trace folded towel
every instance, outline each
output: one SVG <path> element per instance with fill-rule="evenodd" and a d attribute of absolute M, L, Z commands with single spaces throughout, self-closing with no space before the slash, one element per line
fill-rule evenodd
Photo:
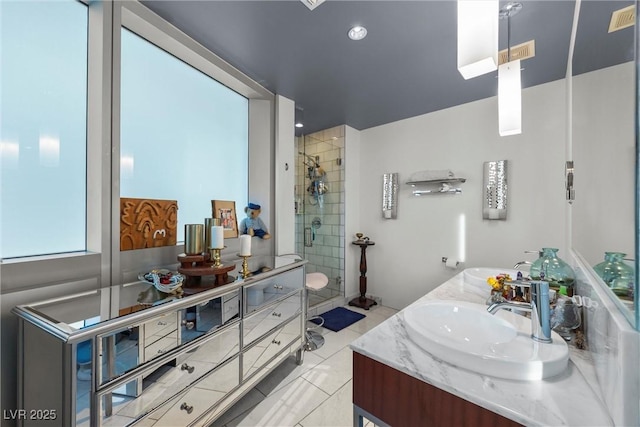
<path fill-rule="evenodd" d="M 455 177 L 453 172 L 450 170 L 429 170 L 417 172 L 412 174 L 409 181 L 433 181 L 438 180 L 451 179 Z"/>

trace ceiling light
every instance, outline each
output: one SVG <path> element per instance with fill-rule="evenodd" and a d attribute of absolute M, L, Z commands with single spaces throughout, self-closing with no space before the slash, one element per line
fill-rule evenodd
<path fill-rule="evenodd" d="M 367 35 L 367 31 L 365 27 L 359 26 L 354 26 L 349 30 L 348 35 L 351 40 L 362 40 Z"/>
<path fill-rule="evenodd" d="M 304 110 L 300 107 L 295 107 L 294 116 L 295 114 L 294 121 L 294 126 L 297 128 L 301 128 L 305 125 L 303 125 L 304 115 Z"/>
<path fill-rule="evenodd" d="M 500 18 L 506 18 L 508 30 L 507 35 L 507 62 L 499 66 L 498 73 L 499 135 L 504 136 L 513 135 L 522 133 L 521 119 L 521 75 L 520 60 L 511 61 L 511 52 L 510 41 L 511 29 L 510 18 L 522 9 L 521 3 L 510 3 L 500 10 Z"/>
<path fill-rule="evenodd" d="M 498 36 L 499 4 L 498 0 L 458 0 L 457 5 L 458 24 L 457 33 L 457 68 L 465 80 L 482 75 L 497 69 L 498 59 Z"/>
<path fill-rule="evenodd" d="M 499 116 L 499 136 L 508 136 L 522 133 L 521 124 L 521 83 L 520 60 L 516 60 L 500 65 L 498 71 L 498 94 Z"/>

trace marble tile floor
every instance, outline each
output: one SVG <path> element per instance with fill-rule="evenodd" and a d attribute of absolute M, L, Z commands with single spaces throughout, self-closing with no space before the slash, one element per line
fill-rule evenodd
<path fill-rule="evenodd" d="M 333 332 L 323 328 L 318 329 L 325 337 L 325 345 L 316 351 L 305 353 L 304 362 L 301 366 L 296 365 L 294 357 L 288 359 L 211 425 L 211 427 L 259 426 L 296 427 L 332 427 L 353 426 L 352 405 L 352 352 L 348 345 L 358 337 L 395 314 L 396 310 L 382 306 L 374 306 L 368 311 L 349 306 L 345 307 L 362 313 L 367 317 L 338 332 Z M 371 427 L 373 423 L 367 422 L 364 426 Z"/>

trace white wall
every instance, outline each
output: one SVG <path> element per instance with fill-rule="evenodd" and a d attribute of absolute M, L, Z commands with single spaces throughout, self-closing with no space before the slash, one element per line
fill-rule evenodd
<path fill-rule="evenodd" d="M 355 129 L 345 125 L 345 160 L 346 164 L 345 171 L 345 296 L 348 297 L 359 295 L 359 263 L 360 251 L 358 247 L 353 246 L 350 242 L 354 240 L 355 233 L 360 232 L 361 221 L 360 218 L 361 214 L 360 207 L 361 157 L 362 147 L 360 137 L 362 133 Z"/>
<path fill-rule="evenodd" d="M 294 209 L 295 187 L 295 137 L 294 126 L 295 106 L 294 102 L 280 95 L 275 96 L 275 163 L 274 167 L 276 192 L 275 197 L 275 230 L 280 231 L 274 235 L 276 254 L 287 254 L 295 252 L 295 214 Z"/>
<path fill-rule="evenodd" d="M 560 256 L 566 258 L 564 180 L 566 110 L 565 98 L 565 84 L 563 80 L 523 90 L 523 133 L 517 136 L 498 137 L 497 98 L 487 99 L 360 131 L 360 151 L 353 154 L 352 140 L 347 133 L 347 201 L 357 193 L 359 224 L 347 223 L 347 236 L 358 230 L 369 236 L 377 244 L 367 250 L 368 272 L 368 294 L 381 297 L 384 305 L 401 309 L 466 267 L 481 266 L 510 267 L 516 262 L 528 258 L 522 251 L 550 247 L 560 248 Z M 508 183 L 508 215 L 506 221 L 482 220 L 483 161 L 509 160 Z M 431 169 L 451 169 L 457 176 L 467 178 L 459 195 L 446 194 L 417 197 L 411 195 L 411 187 L 404 184 L 414 172 Z M 384 220 L 381 215 L 382 175 L 387 172 L 397 172 L 401 175 L 397 220 Z M 446 269 L 441 261 L 442 256 L 453 257 L 466 261 L 456 270 Z M 349 182 L 354 168 L 359 168 L 359 189 Z M 347 269 L 354 269 L 354 260 L 347 258 Z M 356 284 L 347 282 L 348 297 Z"/>

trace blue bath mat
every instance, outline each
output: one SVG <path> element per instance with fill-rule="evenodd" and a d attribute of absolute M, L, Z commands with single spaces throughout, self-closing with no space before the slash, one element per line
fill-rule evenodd
<path fill-rule="evenodd" d="M 323 327 L 335 332 L 337 332 L 349 326 L 366 317 L 365 315 L 342 307 L 337 307 L 320 315 L 324 320 Z M 311 319 L 310 321 L 317 324 L 321 323 L 321 319 Z"/>

